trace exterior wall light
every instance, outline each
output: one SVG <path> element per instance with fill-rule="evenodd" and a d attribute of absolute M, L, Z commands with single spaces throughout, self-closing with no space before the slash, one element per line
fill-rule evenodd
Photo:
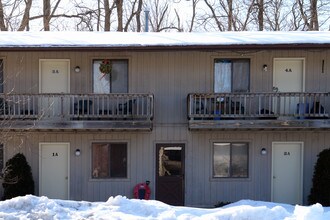
<path fill-rule="evenodd" d="M 81 69 L 80 68 L 79 66 L 76 66 L 74 69 L 75 72 L 78 73 L 79 73 Z"/>
<path fill-rule="evenodd" d="M 268 71 L 268 67 L 265 63 L 263 66 L 263 71 L 266 72 Z"/>
<path fill-rule="evenodd" d="M 260 152 L 262 156 L 263 155 L 266 155 L 267 153 L 267 152 L 266 148 L 262 148 Z"/>
<path fill-rule="evenodd" d="M 76 156 L 80 156 L 81 152 L 80 149 L 76 149 L 75 154 Z"/>

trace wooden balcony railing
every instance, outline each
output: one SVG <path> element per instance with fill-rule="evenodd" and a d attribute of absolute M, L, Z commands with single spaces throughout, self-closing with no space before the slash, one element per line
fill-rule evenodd
<path fill-rule="evenodd" d="M 154 99 L 152 94 L 86 94 L 82 95 L 62 94 L 2 94 L 0 97 L 0 118 L 4 120 L 17 121 L 31 121 L 31 120 L 43 122 L 44 125 L 46 121 L 58 122 L 91 121 L 115 121 L 117 125 L 119 121 L 132 122 L 151 122 L 153 118 L 154 104 Z"/>
<path fill-rule="evenodd" d="M 278 92 L 274 93 L 227 93 L 201 94 L 197 93 L 188 95 L 188 119 L 190 124 L 194 126 L 199 123 L 212 122 L 218 126 L 220 124 L 228 124 L 235 120 L 238 125 L 253 123 L 257 123 L 262 120 L 276 120 L 285 125 L 285 122 L 289 122 L 301 120 L 326 120 L 330 116 L 328 115 L 330 108 L 330 98 L 329 93 L 281 93 Z"/>

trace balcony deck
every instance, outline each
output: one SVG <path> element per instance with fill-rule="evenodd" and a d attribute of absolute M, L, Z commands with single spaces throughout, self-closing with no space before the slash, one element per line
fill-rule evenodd
<path fill-rule="evenodd" d="M 86 95 L 58 94 L 14 94 L 6 95 L 4 94 L 0 96 L 0 128 L 12 130 L 20 129 L 27 130 L 75 130 L 80 129 L 91 130 L 152 130 L 153 110 L 154 99 L 152 94 L 94 94 Z"/>
<path fill-rule="evenodd" d="M 283 93 L 275 92 L 273 93 L 215 93 L 211 94 L 203 93 L 199 93 L 189 94 L 187 102 L 189 129 L 245 129 L 330 129 L 330 123 L 329 116 L 330 104 L 329 93 Z"/>

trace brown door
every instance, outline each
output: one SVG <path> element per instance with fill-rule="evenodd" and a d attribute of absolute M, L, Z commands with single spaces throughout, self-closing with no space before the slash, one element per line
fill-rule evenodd
<path fill-rule="evenodd" d="M 171 205 L 184 205 L 184 144 L 156 144 L 156 178 L 156 200 L 158 200 Z"/>

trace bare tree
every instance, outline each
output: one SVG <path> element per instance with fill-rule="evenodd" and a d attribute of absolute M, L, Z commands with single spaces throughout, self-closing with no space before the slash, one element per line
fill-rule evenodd
<path fill-rule="evenodd" d="M 8 30 L 5 24 L 4 18 L 5 20 L 4 14 L 4 10 L 2 0 L 0 0 L 0 30 L 2 31 L 6 31 Z"/>
<path fill-rule="evenodd" d="M 143 1 L 142 0 L 138 0 L 138 7 L 135 15 L 136 19 L 137 28 L 137 32 L 141 32 L 141 14 L 143 5 Z"/>
<path fill-rule="evenodd" d="M 318 14 L 317 5 L 317 0 L 310 0 L 310 10 L 311 12 L 310 25 L 309 29 L 312 30 L 319 30 Z"/>
<path fill-rule="evenodd" d="M 264 13 L 264 17 L 265 29 L 271 31 L 281 31 L 298 30 L 300 25 L 301 19 L 297 10 L 296 5 L 291 2 L 290 2 L 283 0 L 273 0 L 267 2 L 266 5 Z"/>
<path fill-rule="evenodd" d="M 50 11 L 51 9 L 50 0 L 43 0 L 43 23 L 44 29 L 45 31 L 49 31 L 50 29 L 49 25 L 50 19 Z"/>
<path fill-rule="evenodd" d="M 141 14 L 143 2 L 142 0 L 133 0 L 130 5 L 127 6 L 130 6 L 130 9 L 127 9 L 127 15 L 125 19 L 126 21 L 126 23 L 124 27 L 124 31 L 127 32 L 130 26 L 133 21 L 133 18 L 137 18 L 136 19 L 137 24 L 136 22 L 137 31 L 140 32 L 141 30 Z"/>
<path fill-rule="evenodd" d="M 257 0 L 258 12 L 258 29 L 259 31 L 263 31 L 264 29 L 264 0 Z"/>
<path fill-rule="evenodd" d="M 104 13 L 105 11 L 104 18 L 104 31 L 110 31 L 111 23 L 110 21 L 111 17 L 112 14 L 115 7 L 116 7 L 116 3 L 114 0 L 111 6 L 110 8 L 110 5 L 109 0 L 104 0 Z M 100 14 L 100 9 L 99 12 Z"/>
<path fill-rule="evenodd" d="M 61 1 L 62 0 L 57 0 L 52 10 L 51 7 L 50 0 L 43 0 L 43 17 L 44 31 L 50 31 L 50 22 L 52 18 L 53 18 L 58 7 Z"/>
<path fill-rule="evenodd" d="M 166 31 L 171 30 L 192 32 L 204 29 L 206 31 L 234 31 L 257 30 L 261 31 L 268 30 L 312 30 L 329 29 L 330 19 L 330 0 L 228 0 L 189 0 L 191 1 L 177 0 L 170 1 L 162 0 L 133 0 L 129 1 L 117 0 L 99 0 L 95 1 L 75 0 L 30 0 L 0 0 L 0 31 L 12 30 L 16 30 L 20 31 L 34 29 L 49 31 L 52 29 L 63 30 L 75 30 L 79 31 L 83 30 L 94 31 L 135 31 L 140 32 L 142 29 L 144 16 L 141 16 L 143 8 L 147 3 L 150 9 L 149 22 L 151 26 L 150 31 Z M 189 4 L 189 7 L 183 6 L 185 4 Z"/>
<path fill-rule="evenodd" d="M 171 29 L 180 30 L 180 28 L 175 25 L 173 21 L 170 21 L 170 6 L 168 2 L 166 0 L 165 2 L 160 0 L 153 0 L 150 4 L 150 11 L 151 13 L 149 19 L 152 29 L 153 32 L 157 32 L 169 30 Z"/>
<path fill-rule="evenodd" d="M 215 24 L 217 27 L 219 31 L 223 31 L 225 30 L 225 26 L 223 24 L 220 20 L 221 16 L 222 17 L 221 15 L 217 15 L 216 11 L 217 7 L 216 5 L 211 3 L 210 1 L 206 0 L 204 0 L 207 6 L 210 10 L 211 12 L 211 16 L 210 14 L 209 18 L 214 20 Z"/>
<path fill-rule="evenodd" d="M 123 30 L 123 0 L 116 0 L 117 16 L 117 23 L 118 21 L 117 31 L 118 31 L 122 32 Z"/>
<path fill-rule="evenodd" d="M 249 0 L 243 2 L 237 1 L 228 0 L 224 1 L 225 0 L 220 0 L 217 2 L 209 0 L 204 0 L 211 13 L 209 19 L 206 23 L 214 22 L 216 27 L 217 27 L 218 31 L 240 31 L 249 30 L 248 26 L 252 21 L 252 12 L 255 7 L 254 0 L 251 1 Z"/>
<path fill-rule="evenodd" d="M 196 11 L 197 3 L 200 1 L 198 0 L 192 0 L 192 16 L 190 21 L 189 30 L 187 31 L 192 32 L 193 30 L 194 25 L 195 23 Z"/>
<path fill-rule="evenodd" d="M 22 0 L 6 1 L 4 4 L 2 0 L 0 0 L 0 29 L 1 31 L 14 30 L 18 29 L 17 30 L 21 31 L 28 28 L 30 14 L 30 10 L 32 5 L 32 0 Z"/>
<path fill-rule="evenodd" d="M 110 4 L 109 5 L 109 0 L 104 0 L 104 11 L 105 13 L 104 18 L 105 16 L 104 21 L 104 31 L 110 31 L 110 19 L 111 11 L 109 6 Z M 100 10 L 100 4 L 98 5 L 99 7 Z M 98 11 L 101 13 L 101 10 Z M 98 21 L 99 23 L 99 20 Z"/>
<path fill-rule="evenodd" d="M 299 9 L 300 15 L 302 19 L 304 22 L 304 30 L 308 30 L 312 31 L 315 30 L 319 30 L 318 13 L 318 11 L 317 0 L 310 0 L 308 5 L 304 0 L 297 0 L 297 4 Z"/>
<path fill-rule="evenodd" d="M 21 23 L 20 28 L 19 26 L 18 31 L 23 31 L 25 29 L 29 30 L 29 26 L 27 25 L 29 25 L 30 11 L 32 4 L 32 0 L 26 0 L 25 3 L 26 5 L 23 17 Z"/>

